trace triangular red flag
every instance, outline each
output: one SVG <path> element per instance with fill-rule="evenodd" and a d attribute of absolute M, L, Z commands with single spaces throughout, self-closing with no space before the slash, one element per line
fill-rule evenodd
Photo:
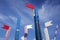
<path fill-rule="evenodd" d="M 26 6 L 29 8 L 34 9 L 34 6 L 32 4 L 28 3 L 26 3 Z"/>
<path fill-rule="evenodd" d="M 4 29 L 9 30 L 9 26 L 7 25 L 3 25 L 3 27 Z"/>

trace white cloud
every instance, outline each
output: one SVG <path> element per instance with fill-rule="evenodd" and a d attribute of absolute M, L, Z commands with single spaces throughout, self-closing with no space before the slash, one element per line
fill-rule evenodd
<path fill-rule="evenodd" d="M 46 6 L 44 5 L 41 6 L 43 7 L 38 10 L 39 16 L 39 17 L 41 20 L 45 20 L 48 19 L 48 14 L 47 13 Z"/>
<path fill-rule="evenodd" d="M 8 16 L 15 22 L 17 22 L 17 18 L 12 16 Z"/>
<path fill-rule="evenodd" d="M 42 7 L 41 11 L 44 12 L 45 10 L 45 5 L 42 5 Z"/>
<path fill-rule="evenodd" d="M 4 21 L 6 21 L 8 18 L 8 16 L 0 14 L 0 19 Z"/>
<path fill-rule="evenodd" d="M 8 16 L 13 20 L 17 20 L 17 18 L 12 16 Z"/>
<path fill-rule="evenodd" d="M 4 16 L 0 14 L 0 19 L 3 20 L 6 18 Z"/>
<path fill-rule="evenodd" d="M 1 38 L 0 36 L 0 40 L 5 40 L 5 38 Z"/>

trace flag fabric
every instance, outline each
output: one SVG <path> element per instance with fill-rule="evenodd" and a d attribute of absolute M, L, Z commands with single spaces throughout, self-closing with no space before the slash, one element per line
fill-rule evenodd
<path fill-rule="evenodd" d="M 4 29 L 9 30 L 9 26 L 7 25 L 3 25 L 3 27 Z"/>
<path fill-rule="evenodd" d="M 5 37 L 6 35 L 6 40 L 8 40 L 9 35 L 11 28 L 7 25 L 3 25 L 3 28 L 7 30 L 6 34 Z"/>
<path fill-rule="evenodd" d="M 52 22 L 53 21 L 49 21 L 45 22 L 45 27 L 49 27 L 49 26 L 53 25 Z"/>
<path fill-rule="evenodd" d="M 27 29 L 31 29 L 32 27 L 32 25 L 27 25 L 26 27 Z"/>
<path fill-rule="evenodd" d="M 32 4 L 28 3 L 26 3 L 26 6 L 29 8 L 34 9 L 34 6 Z"/>

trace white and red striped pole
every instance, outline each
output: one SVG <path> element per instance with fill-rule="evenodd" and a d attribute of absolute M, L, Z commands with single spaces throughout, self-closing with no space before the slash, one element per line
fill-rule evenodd
<path fill-rule="evenodd" d="M 8 39 L 10 32 L 11 28 L 10 27 L 8 31 L 7 29 L 6 36 L 6 40 L 8 40 Z"/>
<path fill-rule="evenodd" d="M 54 40 L 56 40 L 56 38 L 58 30 L 58 26 L 57 24 L 54 35 Z"/>
<path fill-rule="evenodd" d="M 4 40 L 8 40 L 9 34 L 11 29 L 12 28 L 7 25 L 3 25 L 3 28 L 7 30 L 5 37 L 6 35 L 6 39 Z"/>
<path fill-rule="evenodd" d="M 26 26 L 25 25 L 24 32 L 24 40 L 27 40 L 28 32 L 28 30 Z"/>
<path fill-rule="evenodd" d="M 32 25 L 28 25 L 24 27 L 24 40 L 28 40 L 28 29 L 31 29 L 32 27 Z"/>

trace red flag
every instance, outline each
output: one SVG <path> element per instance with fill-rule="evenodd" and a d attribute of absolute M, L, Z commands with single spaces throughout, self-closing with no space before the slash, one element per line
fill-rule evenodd
<path fill-rule="evenodd" d="M 9 30 L 9 26 L 7 25 L 3 25 L 3 27 L 4 29 Z"/>
<path fill-rule="evenodd" d="M 29 8 L 34 9 L 34 6 L 31 4 L 27 3 L 26 6 Z"/>

